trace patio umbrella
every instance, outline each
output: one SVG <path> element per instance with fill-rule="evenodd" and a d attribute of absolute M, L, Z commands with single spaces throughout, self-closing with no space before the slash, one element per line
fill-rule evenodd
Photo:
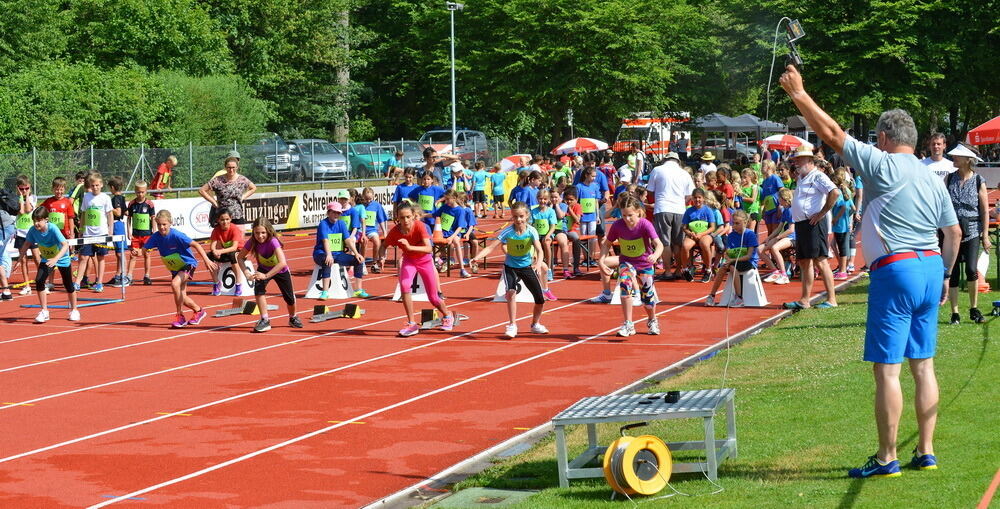
<path fill-rule="evenodd" d="M 562 154 L 581 153 L 605 150 L 609 148 L 607 143 L 596 139 L 580 137 L 569 140 L 561 144 L 552 150 L 550 154 Z"/>
<path fill-rule="evenodd" d="M 521 167 L 524 160 L 531 160 L 531 154 L 515 154 L 504 158 L 500 161 L 501 171 L 511 171 Z"/>
<path fill-rule="evenodd" d="M 793 135 L 782 134 L 778 135 L 773 135 L 762 140 L 762 145 L 764 145 L 770 149 L 775 149 L 787 152 L 802 145 L 806 145 L 811 146 L 811 144 L 802 138 Z"/>
<path fill-rule="evenodd" d="M 973 145 L 982 145 L 987 144 L 1000 143 L 1000 116 L 999 116 L 969 131 L 968 136 L 968 142 Z"/>

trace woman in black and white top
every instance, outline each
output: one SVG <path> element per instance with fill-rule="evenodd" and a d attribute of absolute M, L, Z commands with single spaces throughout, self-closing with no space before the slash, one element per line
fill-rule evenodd
<path fill-rule="evenodd" d="M 984 180 L 974 172 L 975 164 L 982 161 L 976 149 L 965 143 L 961 143 L 948 153 L 958 170 L 945 176 L 945 184 L 952 201 L 962 232 L 961 242 L 956 261 L 950 272 L 949 297 L 952 311 L 950 323 L 959 324 L 958 302 L 960 271 L 960 266 L 964 264 L 966 283 L 970 298 L 970 319 L 976 323 L 983 323 L 985 319 L 977 307 L 978 295 L 978 273 L 977 269 L 980 244 L 986 251 L 991 248 L 988 232 L 988 204 L 987 191 Z"/>

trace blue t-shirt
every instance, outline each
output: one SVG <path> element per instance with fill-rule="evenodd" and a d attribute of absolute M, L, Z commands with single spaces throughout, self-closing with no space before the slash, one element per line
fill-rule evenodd
<path fill-rule="evenodd" d="M 505 265 L 514 268 L 523 268 L 531 266 L 534 243 L 539 237 L 538 233 L 533 227 L 529 225 L 524 233 L 518 235 L 514 230 L 514 226 L 512 225 L 503 229 L 498 235 L 498 240 L 506 246 L 507 250 L 505 261 Z"/>
<path fill-rule="evenodd" d="M 457 206 L 452 207 L 444 202 L 433 214 L 433 218 L 441 217 L 441 222 L 442 232 L 446 237 L 451 235 L 453 232 L 460 231 L 467 226 L 465 212 L 463 207 Z"/>
<path fill-rule="evenodd" d="M 334 254 L 345 251 L 344 246 L 346 239 L 350 236 L 350 232 L 346 225 L 343 221 L 339 220 L 331 222 L 328 218 L 324 218 L 317 227 L 316 236 L 316 242 L 313 255 L 324 257 L 326 253 L 323 240 L 328 239 L 331 241 L 331 253 Z"/>
<path fill-rule="evenodd" d="M 761 187 L 760 199 L 761 203 L 765 197 L 773 195 L 778 192 L 778 190 L 784 187 L 780 177 L 775 174 L 773 174 L 765 179 Z"/>
<path fill-rule="evenodd" d="M 356 203 L 351 210 L 351 229 L 355 231 L 364 231 L 364 221 L 365 223 L 367 209 L 362 203 Z"/>
<path fill-rule="evenodd" d="M 535 228 L 541 238 L 552 233 L 558 223 L 557 216 L 555 210 L 551 207 L 547 207 L 543 212 L 539 206 L 531 210 L 530 224 Z"/>
<path fill-rule="evenodd" d="M 757 248 L 758 244 L 758 238 L 756 233 L 747 228 L 745 228 L 742 234 L 738 233 L 734 231 L 727 235 L 727 257 L 734 259 L 750 254 L 749 261 L 754 268 L 757 267 L 759 256 Z"/>
<path fill-rule="evenodd" d="M 444 189 L 439 186 L 432 186 L 428 187 L 418 186 L 410 192 L 409 197 L 412 203 L 418 206 L 426 213 L 433 213 L 436 209 L 436 203 L 445 193 Z"/>
<path fill-rule="evenodd" d="M 340 221 L 344 223 L 348 230 L 352 233 L 358 229 L 362 223 L 362 216 L 358 206 L 352 206 L 344 211 L 341 216 Z"/>
<path fill-rule="evenodd" d="M 415 189 L 421 187 L 417 184 L 409 185 L 402 184 L 397 186 L 394 192 L 392 199 L 393 203 L 401 203 L 405 199 L 409 199 L 411 192 Z"/>
<path fill-rule="evenodd" d="M 787 238 L 791 240 L 795 240 L 794 225 L 792 218 L 791 207 L 789 206 L 781 209 L 781 218 L 779 223 L 783 225 L 784 230 L 791 230 L 792 232 Z"/>
<path fill-rule="evenodd" d="M 563 215 L 562 219 L 559 219 L 556 228 L 561 231 L 567 231 L 568 229 L 567 221 L 569 208 L 567 204 L 563 202 L 559 202 L 558 206 Z"/>
<path fill-rule="evenodd" d="M 506 173 L 500 172 L 496 172 L 489 175 L 490 180 L 492 185 L 492 194 L 495 196 L 504 195 L 504 184 L 506 180 Z"/>
<path fill-rule="evenodd" d="M 719 225 L 722 221 L 716 217 L 716 211 L 706 205 L 704 205 L 699 208 L 692 206 L 687 209 L 684 214 L 681 222 L 697 233 L 702 233 L 689 226 L 693 223 L 696 223 L 696 227 L 701 227 L 700 222 L 704 222 L 705 229 L 715 225 Z"/>
<path fill-rule="evenodd" d="M 850 166 L 856 169 L 866 189 L 863 199 L 865 212 L 862 219 L 862 243 L 865 248 L 865 259 L 874 261 L 887 254 L 927 250 L 936 251 L 940 250 L 937 234 L 938 229 L 958 224 L 958 220 L 951 199 L 942 179 L 928 170 L 913 154 L 897 153 L 888 153 L 847 136 L 843 149 L 843 156 Z"/>
<path fill-rule="evenodd" d="M 471 207 L 466 206 L 461 209 L 464 211 L 465 222 L 465 226 L 461 233 L 464 234 L 468 232 L 472 228 L 478 225 L 478 221 L 474 212 Z"/>
<path fill-rule="evenodd" d="M 843 214 L 832 224 L 832 233 L 845 233 L 849 232 L 853 216 L 853 210 L 854 206 L 852 200 L 846 200 L 842 194 L 831 209 L 832 218 L 837 218 L 838 214 Z"/>
<path fill-rule="evenodd" d="M 147 249 L 158 249 L 160 256 L 168 270 L 175 272 L 183 270 L 186 266 L 197 267 L 198 264 L 191 251 L 190 245 L 192 241 L 187 235 L 177 229 L 171 228 L 167 235 L 165 236 L 156 231 L 148 238 L 144 246 Z"/>
<path fill-rule="evenodd" d="M 600 197 L 602 196 L 598 182 L 596 180 L 588 184 L 581 183 L 577 185 L 577 191 L 578 197 L 582 210 L 581 222 L 589 222 L 598 220 L 597 216 L 598 204 Z"/>
<path fill-rule="evenodd" d="M 472 179 L 473 183 L 473 191 L 485 191 L 485 184 L 488 173 L 484 170 L 478 170 L 473 173 Z"/>
<path fill-rule="evenodd" d="M 58 254 L 66 238 L 55 225 L 50 223 L 45 233 L 40 232 L 36 228 L 32 227 L 27 230 L 25 243 L 29 246 L 37 246 L 40 252 L 43 264 Z M 56 263 L 56 267 L 66 267 L 70 266 L 69 248 Z"/>
<path fill-rule="evenodd" d="M 518 201 L 523 202 L 528 205 L 529 209 L 538 205 L 538 189 L 530 186 L 523 187 L 520 187 L 518 193 L 515 197 L 514 201 Z"/>
<path fill-rule="evenodd" d="M 378 225 L 387 221 L 387 216 L 383 207 L 380 203 L 373 201 L 363 207 L 365 208 L 365 234 L 370 235 L 378 232 Z"/>
<path fill-rule="evenodd" d="M 394 166 L 396 167 L 400 166 L 399 161 L 393 156 L 384 162 L 383 167 L 383 174 L 388 176 L 389 169 Z"/>

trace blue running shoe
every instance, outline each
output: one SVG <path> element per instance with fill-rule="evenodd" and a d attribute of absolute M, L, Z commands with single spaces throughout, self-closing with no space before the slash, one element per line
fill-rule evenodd
<path fill-rule="evenodd" d="M 104 289 L 104 285 L 101 283 L 95 283 L 91 288 L 94 292 L 99 293 L 103 293 Z"/>
<path fill-rule="evenodd" d="M 913 451 L 913 456 L 910 463 L 911 468 L 922 470 L 934 470 L 938 469 L 935 455 L 929 454 L 918 455 L 916 447 Z"/>
<path fill-rule="evenodd" d="M 872 455 L 862 467 L 850 470 L 848 475 L 852 478 L 867 478 L 874 477 L 878 478 L 897 477 L 902 476 L 898 460 L 893 460 L 887 463 L 881 462 L 876 455 Z"/>

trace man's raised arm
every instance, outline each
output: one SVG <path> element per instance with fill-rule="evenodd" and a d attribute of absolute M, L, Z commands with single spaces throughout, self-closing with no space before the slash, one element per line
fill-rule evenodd
<path fill-rule="evenodd" d="M 843 155 L 843 149 L 846 138 L 846 134 L 834 120 L 824 111 L 815 102 L 804 90 L 803 80 L 801 75 L 795 66 L 788 65 L 779 80 L 782 87 L 788 94 L 805 119 L 807 123 L 825 144 L 830 146 L 839 154 Z"/>

